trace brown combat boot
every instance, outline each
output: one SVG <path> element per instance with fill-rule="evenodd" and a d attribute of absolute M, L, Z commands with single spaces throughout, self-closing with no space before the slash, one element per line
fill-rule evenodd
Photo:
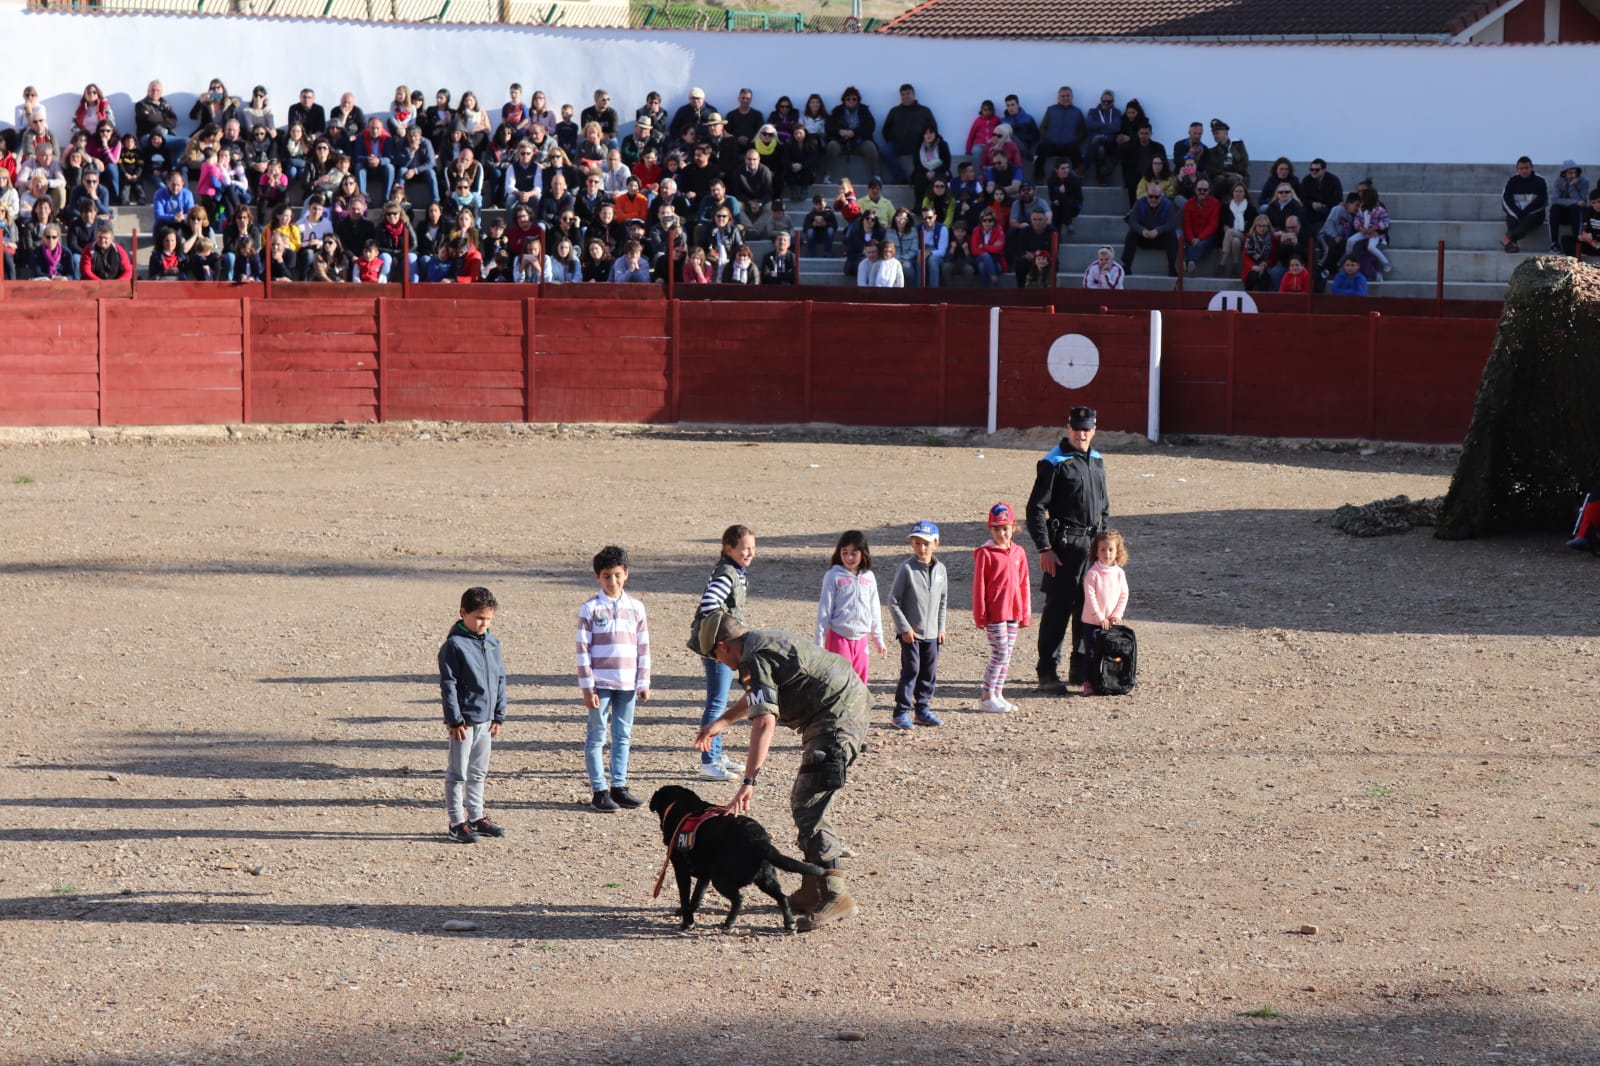
<path fill-rule="evenodd" d="M 786 897 L 791 908 L 797 915 L 806 915 L 816 910 L 823 900 L 823 877 L 807 874 L 803 876 L 801 887 Z"/>
<path fill-rule="evenodd" d="M 855 915 L 858 909 L 857 904 L 846 890 L 843 872 L 831 868 L 822 880 L 820 905 L 800 918 L 797 927 L 800 932 L 808 932 L 826 925 Z"/>

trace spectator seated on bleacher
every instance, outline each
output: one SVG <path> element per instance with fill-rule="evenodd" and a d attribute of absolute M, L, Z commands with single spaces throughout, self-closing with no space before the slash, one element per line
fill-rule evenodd
<path fill-rule="evenodd" d="M 1361 204 L 1353 225 L 1353 232 L 1346 245 L 1346 254 L 1359 257 L 1365 272 L 1369 269 L 1363 256 L 1374 260 L 1377 268 L 1368 274 L 1370 280 L 1379 281 L 1392 270 L 1392 264 L 1382 250 L 1387 246 L 1391 220 L 1375 189 L 1368 185 L 1361 190 Z"/>
<path fill-rule="evenodd" d="M 970 229 L 965 220 L 958 218 L 950 226 L 950 238 L 947 252 L 940 268 L 940 287 L 963 287 L 969 285 L 977 276 L 970 245 Z"/>
<path fill-rule="evenodd" d="M 949 179 L 935 178 L 928 192 L 917 202 L 919 213 L 924 210 L 931 209 L 942 224 L 948 227 L 954 223 L 958 217 L 958 207 L 955 197 L 951 192 Z"/>
<path fill-rule="evenodd" d="M 622 161 L 619 148 L 610 148 L 599 170 L 602 181 L 602 189 L 610 196 L 615 197 L 626 191 L 628 181 L 631 176 L 631 169 Z"/>
<path fill-rule="evenodd" d="M 810 133 L 804 125 L 797 125 L 783 148 L 781 165 L 784 190 L 792 198 L 801 198 L 814 183 L 822 156 L 821 140 Z"/>
<path fill-rule="evenodd" d="M 918 102 L 913 84 L 905 83 L 899 89 L 900 102 L 888 111 L 882 124 L 882 135 L 889 151 L 882 161 L 896 182 L 912 181 L 915 188 L 917 175 L 926 167 L 926 152 L 919 152 L 924 144 L 943 143 L 937 136 L 937 123 L 930 109 Z M 948 146 L 944 148 L 943 166 L 947 177 L 950 163 Z M 925 194 L 928 179 L 924 179 L 922 188 L 916 192 L 918 200 Z M 927 138 L 928 131 L 933 131 L 934 139 Z"/>
<path fill-rule="evenodd" d="M 623 246 L 622 255 L 613 262 L 609 280 L 613 283 L 648 283 L 652 280 L 650 267 L 644 257 L 641 242 L 629 239 Z M 748 256 L 749 249 L 744 247 L 743 252 Z"/>
<path fill-rule="evenodd" d="M 779 97 L 767 119 L 777 132 L 780 141 L 787 141 L 799 123 L 799 113 L 795 109 L 789 96 L 784 95 Z"/>
<path fill-rule="evenodd" d="M 825 197 L 819 193 L 812 197 L 812 207 L 803 220 L 802 228 L 806 236 L 806 253 L 808 257 L 832 256 L 834 239 L 838 230 L 839 222 L 837 214 L 827 205 Z"/>
<path fill-rule="evenodd" d="M 681 265 L 686 263 L 690 244 L 679 211 L 679 206 L 669 201 L 662 204 L 654 222 L 648 230 L 648 240 L 655 252 L 654 267 L 656 279 L 665 279 L 670 275 L 677 276 Z M 697 244 L 694 249 L 701 252 L 702 261 L 705 256 Z"/>
<path fill-rule="evenodd" d="M 1014 255 L 1017 288 L 1051 288 L 1054 283 L 1056 252 L 1056 238 L 1047 209 L 1042 202 L 1031 206 L 1028 214 L 1029 224 L 1020 231 L 1014 241 Z"/>
<path fill-rule="evenodd" d="M 735 153 L 742 155 L 743 151 L 753 146 L 761 128 L 765 123 L 760 111 L 753 107 L 753 92 L 748 88 L 740 88 L 738 95 L 737 107 L 726 114 L 726 132 L 733 140 Z"/>
<path fill-rule="evenodd" d="M 157 191 L 152 202 L 155 224 L 159 226 L 182 227 L 190 210 L 194 208 L 196 200 L 187 186 L 182 171 L 174 171 L 168 175 L 166 185 Z M 209 213 L 216 214 L 213 207 Z"/>
<path fill-rule="evenodd" d="M 923 130 L 922 136 L 909 154 L 910 179 L 915 202 L 920 204 L 928 197 L 935 181 L 942 179 L 947 185 L 952 178 L 952 157 L 948 143 L 939 133 L 937 126 L 930 123 Z"/>
<path fill-rule="evenodd" d="M 1302 263 L 1313 261 L 1313 251 L 1311 235 L 1303 230 L 1301 216 L 1289 213 L 1285 218 L 1283 228 L 1274 232 L 1276 243 L 1273 265 L 1270 272 L 1276 289 L 1282 291 L 1282 279 L 1288 271 L 1291 260 L 1297 259 Z"/>
<path fill-rule="evenodd" d="M 112 281 L 130 279 L 133 273 L 133 267 L 126 250 L 116 243 L 112 227 L 107 223 L 98 226 L 91 246 L 84 251 L 80 259 L 79 274 L 80 280 L 91 281 Z"/>
<path fill-rule="evenodd" d="M 1005 96 L 1002 123 L 1007 129 L 1009 140 L 1013 143 L 1020 154 L 1018 158 L 1019 164 L 1025 163 L 1035 156 L 1041 135 L 1037 120 L 1022 107 L 1019 97 L 1014 94 Z"/>
<path fill-rule="evenodd" d="M 969 130 L 964 146 L 964 152 L 969 155 L 977 155 L 987 159 L 987 148 L 991 141 L 995 130 L 1001 121 L 996 112 L 995 106 L 992 100 L 986 99 L 981 101 L 977 114 L 969 126 Z"/>
<path fill-rule="evenodd" d="M 1234 184 L 1241 183 L 1246 186 L 1248 196 L 1249 172 L 1249 158 L 1244 141 L 1232 139 L 1229 125 L 1219 118 L 1212 118 L 1210 125 L 1215 145 L 1206 153 L 1206 172 L 1211 181 L 1213 193 L 1226 203 L 1231 199 L 1231 189 Z"/>
<path fill-rule="evenodd" d="M 639 162 L 647 148 L 654 148 L 659 155 L 663 141 L 662 135 L 655 128 L 653 119 L 647 115 L 638 118 L 633 131 L 620 145 L 621 157 L 630 167 Z"/>
<path fill-rule="evenodd" d="M 210 125 L 220 128 L 230 119 L 235 118 L 240 106 L 239 98 L 229 95 L 223 82 L 219 79 L 213 78 L 209 83 L 207 91 L 199 94 L 188 116 L 190 120 L 196 122 L 199 127 Z"/>
<path fill-rule="evenodd" d="M 1565 246 L 1569 254 L 1579 257 L 1600 257 L 1600 189 L 1591 190 L 1573 237 L 1567 238 Z"/>
<path fill-rule="evenodd" d="M 1164 194 L 1159 185 L 1151 185 L 1127 214 L 1127 233 L 1121 257 L 1122 266 L 1126 272 L 1132 273 L 1133 258 L 1138 248 L 1160 248 L 1166 255 L 1169 276 L 1177 276 L 1177 233 L 1180 217 L 1175 206 Z"/>
<path fill-rule="evenodd" d="M 1172 177 L 1172 170 L 1164 147 L 1154 140 L 1151 127 L 1146 119 L 1136 127 L 1129 142 L 1123 146 L 1120 154 L 1123 182 L 1131 206 L 1136 206 L 1142 194 L 1139 191 L 1140 183 L 1153 168 L 1153 161 L 1159 157 L 1165 165 L 1165 175 Z M 1130 101 L 1129 111 L 1137 107 L 1137 101 Z"/>
<path fill-rule="evenodd" d="M 147 263 L 146 278 L 151 281 L 172 280 L 190 280 L 192 276 L 186 266 L 185 259 L 181 251 L 177 232 L 169 228 L 158 229 Z"/>
<path fill-rule="evenodd" d="M 76 258 L 66 246 L 63 228 L 55 218 L 53 203 L 46 197 L 34 201 L 31 205 L 25 208 L 13 228 L 17 239 L 19 259 L 26 264 L 31 276 L 37 276 L 33 272 L 37 266 L 37 251 L 46 244 L 44 238 L 47 231 L 54 229 L 58 240 L 55 251 L 67 253 L 61 258 L 65 275 L 72 278 L 76 272 Z"/>
<path fill-rule="evenodd" d="M 877 215 L 868 213 L 860 216 L 846 227 L 844 239 L 845 252 L 843 270 L 846 277 L 857 277 L 860 265 L 866 254 L 867 249 L 882 240 L 885 234 L 885 227 L 881 224 Z"/>
<path fill-rule="evenodd" d="M 36 174 L 42 177 L 49 196 L 58 211 L 65 205 L 68 184 L 60 162 L 56 160 L 54 144 L 39 141 L 35 146 L 33 154 L 20 165 L 18 175 L 19 184 L 24 188 L 30 187 Z"/>
<path fill-rule="evenodd" d="M 1212 197 L 1209 180 L 1202 178 L 1196 182 L 1193 197 L 1184 204 L 1182 215 L 1182 227 L 1186 243 L 1185 254 L 1186 270 L 1192 273 L 1202 258 L 1218 245 L 1222 228 L 1222 216 L 1221 205 Z"/>
<path fill-rule="evenodd" d="M 1087 136 L 1086 116 L 1074 103 L 1074 95 L 1071 86 L 1063 86 L 1058 90 L 1057 101 L 1047 108 L 1040 123 L 1040 140 L 1034 156 L 1033 172 L 1036 185 L 1044 179 L 1048 160 L 1065 157 L 1071 170 L 1078 168 L 1082 161 L 1082 146 Z"/>
<path fill-rule="evenodd" d="M 758 150 L 752 147 L 745 151 L 742 165 L 728 177 L 726 184 L 730 197 L 741 205 L 740 217 L 746 233 L 751 238 L 760 239 L 768 237 L 772 233 L 771 204 L 775 194 L 773 173 L 762 163 Z"/>
<path fill-rule="evenodd" d="M 591 172 L 585 174 L 581 187 L 575 197 L 575 208 L 581 220 L 585 223 L 589 223 L 595 218 L 601 204 L 610 202 L 609 196 L 604 192 L 600 174 Z"/>
<path fill-rule="evenodd" d="M 731 204 L 724 204 L 716 209 L 699 228 L 696 243 L 706 249 L 708 262 L 714 271 L 720 275 L 726 265 L 732 261 L 734 251 L 745 244 L 743 229 L 736 221 L 736 212 Z"/>
<path fill-rule="evenodd" d="M 735 221 L 739 220 L 743 212 L 743 206 L 738 199 L 729 195 L 724 181 L 720 178 L 714 178 L 706 195 L 701 198 L 696 209 L 696 221 L 698 226 L 703 227 L 709 224 L 720 210 L 726 209 L 732 212 Z"/>
<path fill-rule="evenodd" d="M 1278 191 L 1287 184 L 1297 203 L 1301 202 L 1300 193 L 1300 183 L 1295 174 L 1292 162 L 1285 157 L 1279 157 L 1269 169 L 1269 173 L 1257 199 L 1258 209 L 1267 211 L 1274 202 Z"/>
<path fill-rule="evenodd" d="M 678 185 L 681 192 L 698 211 L 714 180 L 721 180 L 722 172 L 713 159 L 712 149 L 709 144 L 701 143 L 693 146 L 692 162 L 677 175 Z"/>
<path fill-rule="evenodd" d="M 580 126 L 586 130 L 591 123 L 599 127 L 602 142 L 607 148 L 619 146 L 618 135 L 620 123 L 617 111 L 611 106 L 609 93 L 604 89 L 596 89 L 593 93 L 593 104 L 582 111 L 579 118 Z"/>
<path fill-rule="evenodd" d="M 841 161 L 845 157 L 856 157 L 864 160 L 869 173 L 878 170 L 879 150 L 873 138 L 876 130 L 876 121 L 867 105 L 862 102 L 861 93 L 851 85 L 841 94 L 841 102 L 833 109 L 828 118 L 826 151 L 830 173 L 842 171 Z M 823 183 L 831 183 L 832 178 L 824 176 Z"/>
<path fill-rule="evenodd" d="M 766 254 L 763 258 L 761 266 L 761 284 L 772 285 L 798 286 L 799 282 L 798 263 L 797 257 L 791 249 L 791 239 L 788 230 L 776 230 L 772 237 L 774 246 L 773 251 Z"/>
<path fill-rule="evenodd" d="M 1360 193 L 1350 192 L 1343 197 L 1341 202 L 1336 204 L 1317 233 L 1316 239 L 1318 270 L 1323 278 L 1328 278 L 1341 268 L 1345 255 L 1346 244 L 1354 231 L 1355 222 L 1360 209 Z M 1359 257 L 1356 261 L 1359 267 Z"/>
<path fill-rule="evenodd" d="M 1313 278 L 1311 272 L 1306 270 L 1301 255 L 1295 253 L 1288 261 L 1285 271 L 1279 280 L 1278 291 L 1284 293 L 1309 293 L 1313 291 Z"/>
<path fill-rule="evenodd" d="M 85 200 L 94 202 L 97 206 L 100 217 L 106 220 L 113 220 L 116 216 L 110 192 L 104 185 L 102 172 L 87 168 L 81 172 L 79 184 L 70 191 L 67 198 L 68 206 L 81 204 Z"/>
<path fill-rule="evenodd" d="M 1275 261 L 1277 240 L 1268 217 L 1263 213 L 1258 213 L 1251 223 L 1243 238 L 1242 245 L 1243 264 L 1241 278 L 1246 291 L 1273 291 L 1275 287 L 1271 274 L 1271 269 Z"/>
<path fill-rule="evenodd" d="M 1084 204 L 1084 195 L 1082 181 L 1074 171 L 1070 159 L 1064 157 L 1056 159 L 1055 169 L 1046 186 L 1046 198 L 1050 205 L 1052 220 L 1059 231 L 1070 234 L 1074 231 L 1074 220 L 1081 214 Z"/>
<path fill-rule="evenodd" d="M 303 88 L 300 93 L 297 102 L 289 106 L 286 122 L 291 126 L 299 122 L 309 140 L 321 137 L 327 130 L 327 114 L 322 105 L 317 103 L 314 91 L 309 88 Z"/>
<path fill-rule="evenodd" d="M 1206 160 L 1209 148 L 1203 141 L 1204 125 L 1197 121 L 1189 124 L 1187 137 L 1174 143 L 1170 156 L 1170 161 L 1175 170 L 1180 170 L 1185 160 L 1192 161 L 1198 173 L 1204 173 Z"/>
<path fill-rule="evenodd" d="M 240 121 L 242 130 L 247 137 L 257 128 L 265 128 L 270 136 L 275 134 L 277 125 L 275 115 L 271 106 L 266 88 L 258 84 L 252 91 L 250 101 L 238 110 L 237 116 Z"/>
<path fill-rule="evenodd" d="M 466 90 L 462 95 L 451 124 L 451 139 L 454 150 L 458 152 L 463 148 L 470 148 L 476 153 L 482 154 L 486 149 L 492 131 L 487 112 L 480 107 L 475 93 Z"/>
<path fill-rule="evenodd" d="M 754 286 L 761 284 L 761 274 L 755 262 L 752 249 L 747 245 L 741 245 L 734 249 L 731 259 L 721 268 L 720 282 L 724 284 Z"/>
<path fill-rule="evenodd" d="M 690 91 L 687 102 L 681 106 L 674 112 L 667 131 L 669 138 L 683 139 L 686 130 L 693 130 L 697 136 L 710 114 L 716 113 L 716 108 L 707 104 L 704 90 L 695 86 Z"/>
<path fill-rule="evenodd" d="M 1308 231 L 1319 231 L 1331 213 L 1345 199 L 1342 183 L 1337 176 L 1328 171 L 1326 162 L 1319 157 L 1310 162 L 1307 175 L 1299 181 L 1300 198 L 1305 208 Z"/>
<path fill-rule="evenodd" d="M 1342 268 L 1333 277 L 1328 288 L 1329 292 L 1336 295 L 1363 296 L 1368 295 L 1368 282 L 1361 270 L 1359 260 L 1353 257 L 1346 257 L 1342 262 Z"/>
<path fill-rule="evenodd" d="M 1580 225 L 1582 213 L 1587 203 L 1590 184 L 1575 161 L 1570 159 L 1563 162 L 1557 178 L 1550 190 L 1550 205 L 1548 213 L 1548 224 L 1551 238 L 1550 251 L 1560 254 L 1563 250 L 1561 231 L 1563 226 L 1571 229 L 1575 235 Z"/>
<path fill-rule="evenodd" d="M 0 252 L 3 252 L 3 272 L 6 280 L 17 280 L 17 256 L 19 245 L 13 211 L 8 204 L 0 203 Z"/>
<path fill-rule="evenodd" d="M 48 222 L 41 228 L 38 242 L 32 249 L 29 256 L 29 277 L 33 280 L 61 281 L 75 279 L 76 265 L 74 259 L 64 246 L 60 228 L 55 222 Z"/>
<path fill-rule="evenodd" d="M 1121 264 L 1114 260 L 1112 249 L 1108 246 L 1101 246 L 1097 252 L 1097 258 L 1085 270 L 1082 284 L 1084 289 L 1099 290 L 1122 290 L 1125 286 L 1125 272 Z"/>
<path fill-rule="evenodd" d="M 828 109 L 820 94 L 810 93 L 796 120 L 797 125 L 805 128 L 812 138 L 825 145 L 827 139 Z"/>
<path fill-rule="evenodd" d="M 585 224 L 584 233 L 586 240 L 598 237 L 604 240 L 614 256 L 621 255 L 627 239 L 625 225 L 615 219 L 614 205 L 607 199 L 599 205 L 593 218 Z"/>
<path fill-rule="evenodd" d="M 255 221 L 251 207 L 245 206 L 229 217 L 222 230 L 222 272 L 224 280 L 239 282 L 260 278 L 260 263 L 257 255 L 261 245 L 261 232 Z"/>
<path fill-rule="evenodd" d="M 1250 200 L 1248 189 L 1243 183 L 1237 182 L 1231 187 L 1226 200 L 1220 200 L 1222 228 L 1220 235 L 1221 255 L 1217 271 L 1219 277 L 1236 273 L 1242 268 L 1243 242 L 1258 212 Z M 1217 188 L 1213 183 L 1213 195 Z"/>
<path fill-rule="evenodd" d="M 992 207 L 981 211 L 979 225 L 970 235 L 969 245 L 981 287 L 995 287 L 999 277 L 1007 271 L 1005 231 Z"/>
<path fill-rule="evenodd" d="M 430 203 L 439 198 L 437 162 L 433 147 L 423 136 L 420 128 L 414 125 L 406 131 L 404 138 L 394 145 L 394 181 L 407 184 L 416 181 L 424 184 L 428 187 Z"/>
<path fill-rule="evenodd" d="M 907 278 L 907 287 L 916 287 L 917 279 L 914 273 L 920 249 L 919 224 L 916 217 L 909 208 L 900 208 L 896 212 L 886 230 L 885 241 L 894 245 L 897 259 L 900 263 L 903 271 L 912 272 Z"/>

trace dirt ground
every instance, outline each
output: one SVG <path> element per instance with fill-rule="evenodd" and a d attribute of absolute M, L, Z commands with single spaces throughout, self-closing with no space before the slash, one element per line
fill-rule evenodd
<path fill-rule="evenodd" d="M 985 645 L 969 621 L 970 555 L 991 502 L 1022 504 L 1047 437 L 759 432 L 430 426 L 196 439 L 11 440 L 0 445 L 0 595 L 10 634 L 0 646 L 0 1063 L 185 1063 L 1591 1063 L 1600 1059 L 1595 679 L 1600 670 L 1595 560 L 1565 551 L 1558 536 L 1444 544 L 1425 532 L 1361 541 L 1330 529 L 1337 504 L 1445 491 L 1454 457 L 1431 451 L 1104 440 L 1114 516 L 1132 551 L 1130 621 L 1141 637 L 1141 684 L 1127 698 L 1037 698 L 1031 691 L 1033 631 L 1023 633 L 1009 717 L 974 712 Z M 633 789 L 697 783 L 689 747 L 703 682 L 683 638 L 724 524 L 755 527 L 751 621 L 809 633 L 826 558 L 842 528 L 868 530 L 886 590 L 911 521 L 939 521 L 954 597 L 935 729 L 887 730 L 894 662 L 875 658 L 873 747 L 853 772 L 841 814 L 861 916 L 845 926 L 786 938 L 772 907 L 752 904 L 733 936 L 718 932 L 719 896 L 685 936 L 650 890 L 663 850 L 648 811 L 603 815 L 587 810 L 571 633 L 598 546 L 624 542 L 654 626 L 657 682 L 635 730 Z M 511 834 L 469 848 L 446 843 L 435 656 L 464 586 L 493 587 L 511 682 L 511 717 L 494 754 L 488 799 Z M 793 854 L 785 797 L 796 754 L 786 733 L 764 775 L 754 812 Z"/>

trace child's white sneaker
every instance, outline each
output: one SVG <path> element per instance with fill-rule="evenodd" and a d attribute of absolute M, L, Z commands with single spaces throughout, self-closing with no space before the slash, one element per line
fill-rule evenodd
<path fill-rule="evenodd" d="M 986 713 L 1005 713 L 1011 710 L 1010 706 L 1006 704 L 1003 700 L 999 700 L 989 697 L 985 697 L 979 701 L 978 706 L 979 710 Z"/>
<path fill-rule="evenodd" d="M 1005 710 L 1010 711 L 1016 711 L 1020 709 L 1018 704 L 1006 698 L 1003 695 L 996 698 L 1004 705 Z"/>
<path fill-rule="evenodd" d="M 745 769 L 744 764 L 729 758 L 725 753 L 720 760 L 720 765 L 731 775 L 742 775 Z"/>

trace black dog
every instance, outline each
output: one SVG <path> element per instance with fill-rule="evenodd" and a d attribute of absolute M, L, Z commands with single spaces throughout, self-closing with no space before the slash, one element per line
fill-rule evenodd
<path fill-rule="evenodd" d="M 795 918 L 773 868 L 820 877 L 826 873 L 822 867 L 789 858 L 775 848 L 767 831 L 753 818 L 720 813 L 690 789 L 666 785 L 655 792 L 648 807 L 660 817 L 664 844 L 668 844 L 680 895 L 681 930 L 691 928 L 709 882 L 732 903 L 722 929 L 731 929 L 742 909 L 741 889 L 752 884 L 778 902 L 786 932 L 794 930 Z M 691 895 L 691 877 L 696 878 Z"/>

